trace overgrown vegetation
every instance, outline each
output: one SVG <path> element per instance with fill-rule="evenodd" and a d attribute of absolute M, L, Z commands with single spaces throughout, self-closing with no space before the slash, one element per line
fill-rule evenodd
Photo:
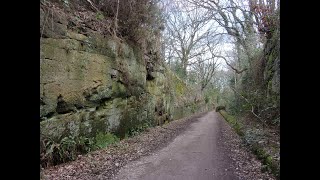
<path fill-rule="evenodd" d="M 251 148 L 251 149 L 255 155 L 256 155 L 259 160 L 261 160 L 264 165 L 262 169 L 262 171 L 269 171 L 275 175 L 279 180 L 280 178 L 280 168 L 278 164 L 273 160 L 272 156 L 268 154 L 265 150 L 257 145 L 253 145 Z"/>
<path fill-rule="evenodd" d="M 53 140 L 44 138 L 39 142 L 41 143 L 40 152 L 40 163 L 42 167 L 46 167 L 63 163 L 74 160 L 79 156 L 77 155 L 85 154 L 89 152 L 105 148 L 112 144 L 119 142 L 120 138 L 113 134 L 108 132 L 109 133 L 98 132 L 95 137 L 90 138 L 82 136 L 76 137 L 70 136 L 62 138 L 61 141 L 57 142 Z M 152 126 L 148 123 L 144 123 L 135 127 L 129 128 L 126 132 L 124 138 L 135 136 Z"/>
<path fill-rule="evenodd" d="M 129 128 L 129 129 L 125 135 L 125 137 L 129 137 L 137 135 L 142 132 L 146 130 L 147 128 L 151 127 L 151 124 L 149 123 L 144 123 L 135 127 Z"/>
<path fill-rule="evenodd" d="M 163 11 L 159 5 L 160 0 L 44 0 L 40 1 L 42 16 L 40 37 L 42 38 L 43 36 L 44 29 L 52 29 L 54 26 L 54 21 L 60 21 L 56 19 L 66 19 L 67 28 L 83 34 L 87 34 L 90 32 L 98 33 L 105 36 L 112 36 L 120 41 L 125 41 L 139 49 L 143 53 L 148 54 L 148 58 L 144 61 L 159 61 L 160 53 L 160 43 L 161 33 L 164 29 L 164 22 Z M 152 58 L 155 54 L 157 58 Z"/>
<path fill-rule="evenodd" d="M 94 3 L 101 12 L 103 14 L 107 17 L 113 20 L 112 30 L 117 36 L 138 42 L 140 40 L 157 34 L 159 35 L 160 31 L 163 27 L 163 21 L 162 17 L 161 12 L 157 4 L 160 0 L 99 0 L 95 0 Z"/>
<path fill-rule="evenodd" d="M 251 129 L 246 129 L 241 122 L 238 121 L 236 117 L 231 115 L 224 110 L 219 110 L 219 112 L 235 131 L 242 139 L 244 143 L 256 156 L 263 164 L 262 171 L 268 171 L 272 173 L 277 179 L 280 179 L 280 166 L 267 151 L 265 151 L 263 147 L 259 144 L 259 140 L 264 137 L 264 134 L 259 133 L 255 132 Z"/>
<path fill-rule="evenodd" d="M 110 133 L 105 133 L 107 134 L 100 132 L 96 135 L 95 139 L 95 143 L 93 147 L 94 150 L 99 149 L 101 149 L 106 147 L 111 144 L 118 142 L 120 139 L 116 136 Z"/>
<path fill-rule="evenodd" d="M 96 150 L 104 148 L 111 144 L 115 143 L 119 141 L 118 137 L 110 133 L 105 133 L 99 132 L 95 137 L 91 138 L 86 137 L 82 136 L 76 137 L 71 136 L 62 138 L 61 141 L 57 142 L 53 140 L 44 138 L 40 141 L 41 145 L 40 150 L 40 161 L 42 167 L 46 167 L 51 165 L 55 165 L 66 162 L 74 160 L 78 157 L 78 155 L 84 154 L 94 150 Z"/>
<path fill-rule="evenodd" d="M 224 110 L 218 110 L 220 113 L 225 119 L 234 129 L 238 135 L 242 136 L 244 135 L 243 130 L 242 124 L 235 119 L 237 118 L 229 114 Z"/>

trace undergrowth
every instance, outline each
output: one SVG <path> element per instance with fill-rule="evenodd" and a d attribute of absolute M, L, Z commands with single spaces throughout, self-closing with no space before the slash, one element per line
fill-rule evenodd
<path fill-rule="evenodd" d="M 146 129 L 152 126 L 151 125 L 150 123 L 144 123 L 136 127 L 130 128 L 125 135 L 125 138 L 130 137 L 137 135 L 142 132 Z"/>
<path fill-rule="evenodd" d="M 77 137 L 70 136 L 62 138 L 60 142 L 55 141 L 47 138 L 44 138 L 40 141 L 41 143 L 40 151 L 42 151 L 40 154 L 40 162 L 42 167 L 46 167 L 63 163 L 74 160 L 76 159 L 78 155 L 87 153 L 91 151 L 101 149 L 106 147 L 111 144 L 115 143 L 119 141 L 118 137 L 110 133 L 104 133 L 100 132 L 94 137 L 90 138 L 81 136 Z"/>
<path fill-rule="evenodd" d="M 41 144 L 40 151 L 40 163 L 42 167 L 46 167 L 63 163 L 74 160 L 79 156 L 77 155 L 85 154 L 92 151 L 105 148 L 111 144 L 118 143 L 121 139 L 112 133 L 108 133 L 98 132 L 95 137 L 90 138 L 81 136 L 77 137 L 70 136 L 62 138 L 60 142 L 57 142 L 48 138 L 44 138 L 40 140 Z M 129 129 L 126 133 L 125 138 L 131 137 L 137 135 L 146 129 L 152 126 L 148 123 L 144 123 L 140 125 Z"/>
<path fill-rule="evenodd" d="M 252 150 L 252 151 L 263 164 L 263 166 L 261 170 L 264 172 L 267 171 L 271 172 L 277 179 L 280 179 L 280 168 L 278 164 L 273 160 L 272 156 L 267 153 L 264 149 L 260 147 L 256 144 L 253 144 L 250 149 Z"/>
<path fill-rule="evenodd" d="M 242 130 L 243 130 L 243 127 L 241 123 L 237 121 L 235 117 L 229 114 L 225 111 L 223 110 L 218 111 L 220 112 L 220 113 L 228 123 L 232 124 L 231 125 L 234 129 L 238 135 L 243 136 L 244 134 Z"/>
<path fill-rule="evenodd" d="M 236 117 L 229 114 L 225 111 L 224 110 L 220 110 L 219 112 L 224 118 L 232 127 L 250 149 L 262 163 L 263 165 L 261 171 L 263 172 L 268 171 L 272 173 L 277 179 L 280 179 L 280 168 L 278 164 L 273 160 L 272 156 L 265 151 L 258 143 L 254 141 L 250 141 L 250 139 L 245 139 L 247 138 L 245 132 L 244 134 L 244 129 L 242 124 L 236 120 Z"/>

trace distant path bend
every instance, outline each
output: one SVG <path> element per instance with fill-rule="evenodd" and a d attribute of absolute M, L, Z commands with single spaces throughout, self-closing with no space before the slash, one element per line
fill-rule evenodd
<path fill-rule="evenodd" d="M 231 149 L 227 149 L 223 142 L 222 132 L 226 127 L 224 123 L 226 123 L 218 113 L 212 111 L 199 118 L 199 120 L 192 124 L 186 131 L 179 135 L 166 147 L 148 156 L 143 157 L 135 161 L 130 162 L 120 170 L 114 179 L 121 180 L 169 180 L 227 180 L 237 180 L 234 170 L 235 165 L 228 155 Z"/>

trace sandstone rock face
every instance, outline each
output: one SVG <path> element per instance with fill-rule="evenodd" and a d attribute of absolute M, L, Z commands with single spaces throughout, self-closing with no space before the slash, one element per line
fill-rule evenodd
<path fill-rule="evenodd" d="M 106 37 L 94 31 L 83 34 L 67 28 L 68 21 L 61 17 L 54 17 L 52 23 L 54 28 L 44 26 L 42 32 L 40 55 L 40 116 L 41 136 L 57 141 L 66 136 L 94 136 L 98 132 L 112 132 L 123 138 L 128 130 L 144 123 L 152 125 L 160 125 L 168 121 L 186 116 L 196 112 L 204 111 L 207 107 L 204 102 L 196 103 L 189 98 L 194 91 L 189 88 L 162 63 L 153 56 L 146 58 L 144 53 L 135 46 L 111 37 Z"/>

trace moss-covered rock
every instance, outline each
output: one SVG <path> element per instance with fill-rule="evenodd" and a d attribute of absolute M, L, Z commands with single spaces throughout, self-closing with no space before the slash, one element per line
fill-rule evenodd
<path fill-rule="evenodd" d="M 123 138 L 131 132 L 144 126 L 160 125 L 175 119 L 181 118 L 208 109 L 202 102 L 195 102 L 193 97 L 197 92 L 189 87 L 157 59 L 156 53 L 149 58 L 153 60 L 152 70 L 148 69 L 143 51 L 133 45 L 95 33 L 80 34 L 64 27 L 54 32 L 60 35 L 50 35 L 50 30 L 44 30 L 48 36 L 41 39 L 40 62 L 40 115 L 41 137 L 58 142 L 64 137 L 95 137 L 98 132 L 112 132 Z M 152 79 L 147 79 L 148 73 L 152 73 Z"/>

